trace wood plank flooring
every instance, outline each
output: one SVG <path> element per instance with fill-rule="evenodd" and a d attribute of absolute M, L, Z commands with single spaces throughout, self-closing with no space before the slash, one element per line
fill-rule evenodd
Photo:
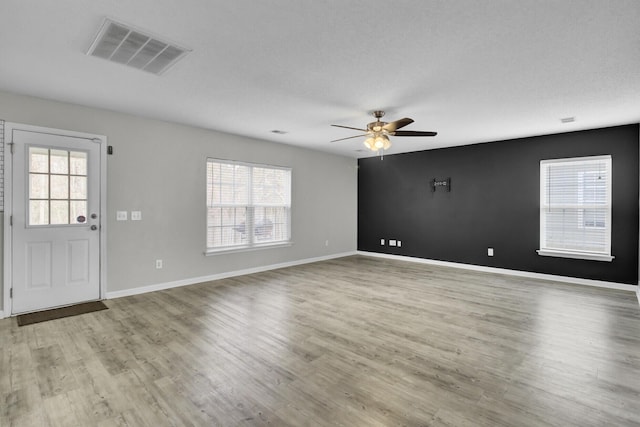
<path fill-rule="evenodd" d="M 543 426 L 640 426 L 640 307 L 633 293 L 356 256 L 107 301 L 109 310 L 17 328 L 15 319 L 0 320 L 0 426 Z"/>

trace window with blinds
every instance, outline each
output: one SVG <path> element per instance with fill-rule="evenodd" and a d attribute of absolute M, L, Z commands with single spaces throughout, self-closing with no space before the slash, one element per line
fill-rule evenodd
<path fill-rule="evenodd" d="M 611 250 L 611 156 L 595 156 L 591 157 L 546 160 L 540 161 L 540 249 L 538 253 L 542 255 L 608 261 L 612 261 Z"/>
<path fill-rule="evenodd" d="M 207 159 L 207 251 L 211 252 L 276 245 L 291 242 L 291 169 L 286 168 L 213 159 Z"/>

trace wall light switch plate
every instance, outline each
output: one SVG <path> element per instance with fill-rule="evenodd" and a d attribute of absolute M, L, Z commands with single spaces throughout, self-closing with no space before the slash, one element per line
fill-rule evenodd
<path fill-rule="evenodd" d="M 397 242 L 395 241 L 397 240 L 389 240 L 389 246 L 395 247 Z"/>
<path fill-rule="evenodd" d="M 384 246 L 385 244 L 385 239 L 380 239 L 380 245 Z"/>
<path fill-rule="evenodd" d="M 397 247 L 401 247 L 402 243 L 399 239 L 397 242 Z"/>
<path fill-rule="evenodd" d="M 126 211 L 117 211 L 116 216 L 116 220 L 119 221 L 126 221 L 128 217 L 128 212 Z"/>
<path fill-rule="evenodd" d="M 487 253 L 487 255 L 491 257 L 494 256 L 494 249 L 492 248 L 488 248 Z"/>
<path fill-rule="evenodd" d="M 142 219 L 142 216 L 141 211 L 131 211 L 131 220 L 134 221 L 138 221 Z"/>

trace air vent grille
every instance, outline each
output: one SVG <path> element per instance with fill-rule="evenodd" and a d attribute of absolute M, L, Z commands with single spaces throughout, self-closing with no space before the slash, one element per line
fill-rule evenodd
<path fill-rule="evenodd" d="M 114 62 L 126 65 L 158 75 L 162 74 L 188 53 L 191 51 L 136 29 L 106 18 L 87 54 L 105 59 Z"/>

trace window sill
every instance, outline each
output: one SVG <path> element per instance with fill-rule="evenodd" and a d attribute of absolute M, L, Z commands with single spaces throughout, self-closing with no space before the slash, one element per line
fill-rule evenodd
<path fill-rule="evenodd" d="M 293 245 L 293 241 L 287 241 L 289 242 L 284 242 L 272 244 L 257 245 L 250 247 L 242 246 L 244 247 L 236 247 L 216 249 L 210 249 L 205 251 L 204 254 L 206 256 L 211 256 L 221 254 L 225 254 L 245 252 L 249 252 L 259 250 L 276 248 L 289 247 Z"/>
<path fill-rule="evenodd" d="M 541 249 L 536 251 L 540 256 L 546 256 L 577 259 L 611 262 L 615 258 L 614 256 L 599 254 L 592 253 L 580 252 L 558 251 L 545 249 L 546 250 Z"/>

